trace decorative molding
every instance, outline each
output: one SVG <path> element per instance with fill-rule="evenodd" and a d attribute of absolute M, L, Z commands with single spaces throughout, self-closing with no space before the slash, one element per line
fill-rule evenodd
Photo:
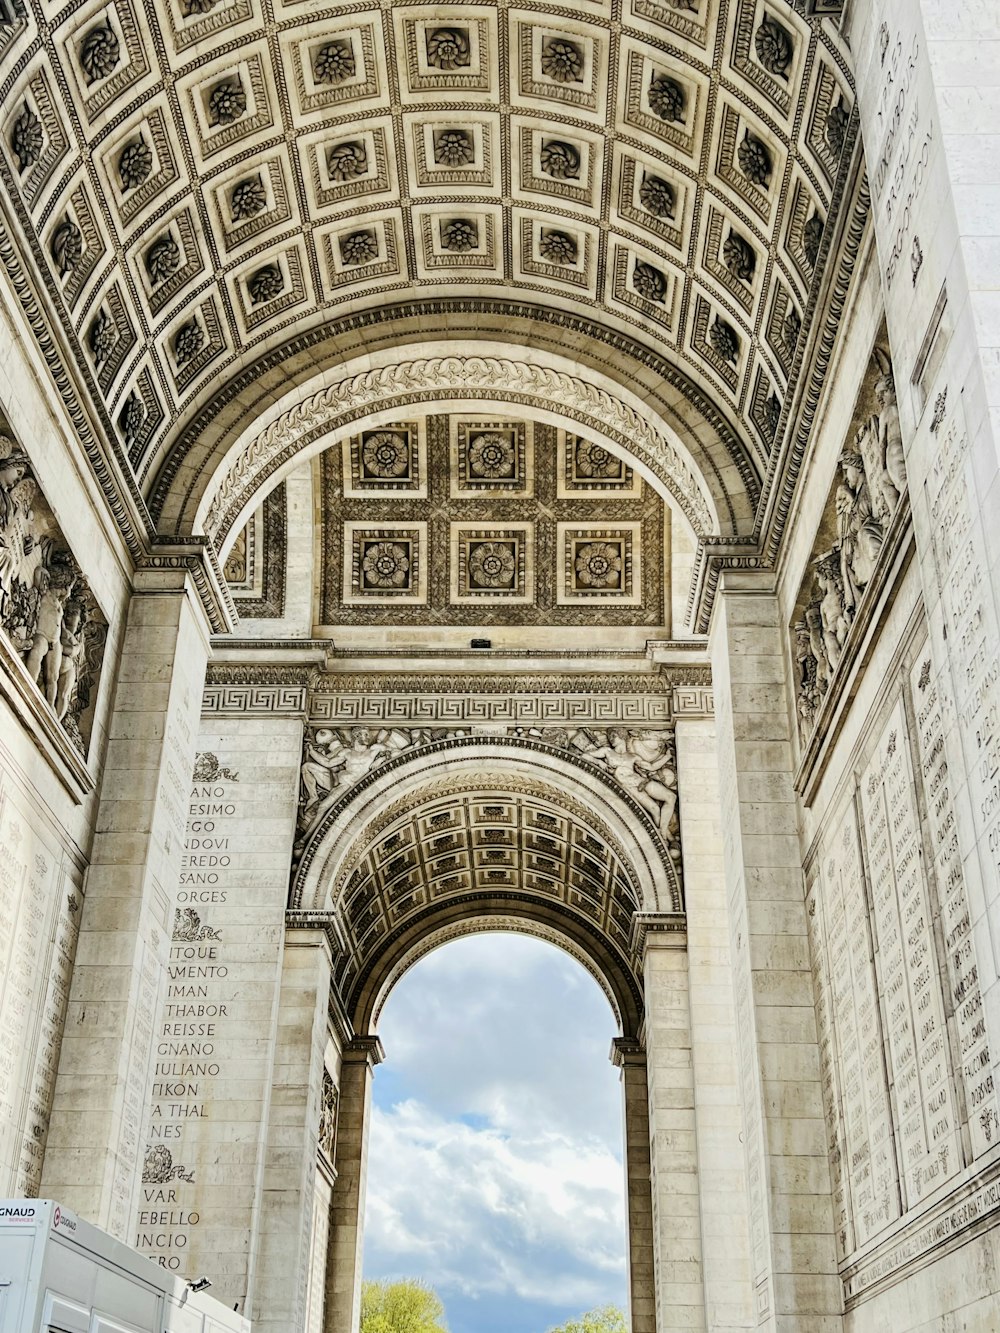
<path fill-rule="evenodd" d="M 407 725 L 514 724 L 538 726 L 640 724 L 669 725 L 672 715 L 670 694 L 593 694 L 580 690 L 577 694 L 526 693 L 521 695 L 493 694 L 360 693 L 313 694 L 309 709 L 310 721 L 333 725 Z"/>
<path fill-rule="evenodd" d="M 365 1035 L 352 1038 L 344 1047 L 342 1053 L 342 1059 L 352 1062 L 366 1061 L 372 1070 L 385 1060 L 386 1052 L 380 1038 L 376 1035 Z"/>
<path fill-rule="evenodd" d="M 310 910 L 294 910 L 290 909 L 285 912 L 285 931 L 298 930 L 319 931 L 324 935 L 329 946 L 333 962 L 337 961 L 346 951 L 346 946 L 334 912 Z"/>
<path fill-rule="evenodd" d="M 631 948 L 638 959 L 644 958 L 646 950 L 651 947 L 668 947 L 686 950 L 687 944 L 686 932 L 687 926 L 685 913 L 639 913 L 633 915 L 631 927 Z"/>
<path fill-rule="evenodd" d="M 202 706 L 202 716 L 279 716 L 305 718 L 309 707 L 310 687 L 316 676 L 316 667 L 275 664 L 246 665 L 210 664 L 207 671 Z"/>
<path fill-rule="evenodd" d="M 683 719 L 710 718 L 714 716 L 714 693 L 711 686 L 682 685 L 673 687 L 671 703 L 672 714 L 675 718 Z"/>
<path fill-rule="evenodd" d="M 707 536 L 700 539 L 696 553 L 688 602 L 688 620 L 695 633 L 707 634 L 720 578 L 724 569 L 758 570 L 768 568 L 761 554 L 758 540 L 754 537 L 738 538 Z"/>
<path fill-rule="evenodd" d="M 576 422 L 603 435 L 644 461 L 667 485 L 698 533 L 709 533 L 715 525 L 693 469 L 671 441 L 622 400 L 576 376 L 508 358 L 448 356 L 406 361 L 339 380 L 291 407 L 249 443 L 220 479 L 206 516 L 206 529 L 222 542 L 248 500 L 272 474 L 309 445 L 374 412 L 448 398 L 487 398 L 526 405 L 537 410 L 562 410 Z"/>
<path fill-rule="evenodd" d="M 116 467 L 110 465 L 101 443 L 96 438 L 87 415 L 79 400 L 73 380 L 66 370 L 61 353 L 52 335 L 52 329 L 59 326 L 41 308 L 3 218 L 0 212 L 0 259 L 71 422 L 76 437 L 82 446 L 109 507 L 110 512 L 133 558 L 139 558 L 154 532 L 154 526 L 124 454 L 116 442 L 110 418 L 104 413 L 105 438 L 110 442 Z"/>
<path fill-rule="evenodd" d="M 180 540 L 165 536 L 155 536 L 150 553 L 142 555 L 137 562 L 137 574 L 154 574 L 160 571 L 186 570 L 190 574 L 206 615 L 211 632 L 217 634 L 231 632 L 238 622 L 238 616 L 219 564 L 214 545 L 209 538 L 196 536 Z"/>

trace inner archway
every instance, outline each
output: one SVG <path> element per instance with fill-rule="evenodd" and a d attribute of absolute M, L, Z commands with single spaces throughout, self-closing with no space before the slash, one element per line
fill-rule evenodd
<path fill-rule="evenodd" d="M 372 1073 L 384 1056 L 379 1024 L 386 999 L 411 967 L 435 948 L 468 933 L 520 930 L 560 947 L 588 971 L 604 993 L 615 1019 L 612 1052 L 624 1086 L 628 1236 L 628 1289 L 633 1333 L 653 1333 L 654 1228 L 644 989 L 650 935 L 683 945 L 681 888 L 670 790 L 673 734 L 610 729 L 608 751 L 618 761 L 631 745 L 661 747 L 658 820 L 647 807 L 654 784 L 629 789 L 626 763 L 607 770 L 566 748 L 532 739 L 460 734 L 432 737 L 386 761 L 317 809 L 304 834 L 292 897 L 299 910 L 329 914 L 339 944 L 332 982 L 352 1037 L 342 1049 L 333 1077 L 339 1079 L 339 1113 L 325 1285 L 326 1319 L 331 1327 L 355 1327 L 360 1300 L 366 1179 L 372 1116 Z M 367 729 L 359 739 L 368 746 L 376 740 Z"/>
<path fill-rule="evenodd" d="M 365 1231 L 365 1278 L 411 1277 L 428 1281 L 443 1299 L 451 1333 L 538 1333 L 587 1308 L 610 1303 L 627 1307 L 621 1091 L 618 1075 L 608 1062 L 609 1046 L 618 1029 L 613 1009 L 590 975 L 563 950 L 523 933 L 489 932 L 455 939 L 425 955 L 393 986 L 380 1015 L 379 1032 L 388 1053 L 374 1080 Z"/>

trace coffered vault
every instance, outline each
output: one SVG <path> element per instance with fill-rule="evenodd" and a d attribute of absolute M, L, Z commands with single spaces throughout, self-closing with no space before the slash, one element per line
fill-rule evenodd
<path fill-rule="evenodd" d="M 638 799 L 615 780 L 600 777 L 593 763 L 546 733 L 531 739 L 473 736 L 455 730 L 433 742 L 414 741 L 415 748 L 376 766 L 317 817 L 301 826 L 300 858 L 289 898 L 293 910 L 333 911 L 340 947 L 335 986 L 358 1031 L 367 1030 L 392 982 L 435 940 L 486 917 L 502 918 L 509 927 L 522 922 L 567 946 L 588 967 L 608 994 L 626 1036 L 637 1036 L 643 1010 L 641 956 L 642 924 L 650 912 L 681 928 L 683 908 L 678 849 L 660 831 Z"/>
<path fill-rule="evenodd" d="M 647 405 L 650 428 L 680 439 L 716 502 L 693 518 L 698 531 L 748 532 L 800 368 L 855 136 L 850 63 L 835 27 L 777 0 L 627 0 L 610 6 L 585 0 L 577 14 L 542 4 L 312 6 L 293 0 L 94 0 L 83 6 L 29 1 L 24 16 L 2 30 L 0 161 L 10 225 L 50 320 L 65 330 L 65 348 L 141 514 L 144 503 L 161 529 L 193 530 L 174 489 L 192 468 L 214 471 L 250 413 L 332 366 L 409 345 L 412 361 L 426 337 L 507 342 L 606 373 Z"/>

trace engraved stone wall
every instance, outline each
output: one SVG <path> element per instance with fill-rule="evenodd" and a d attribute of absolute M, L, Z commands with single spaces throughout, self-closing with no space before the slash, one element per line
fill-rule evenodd
<path fill-rule="evenodd" d="M 245 1301 L 251 1262 L 250 1244 L 267 1128 L 267 1103 L 275 1039 L 274 1020 L 284 941 L 284 920 L 301 724 L 292 719 L 253 719 L 202 733 L 190 790 L 183 869 L 174 895 L 168 967 L 155 1009 L 154 1060 L 145 1090 L 146 1130 L 142 1178 L 130 1243 L 169 1270 L 186 1274 L 212 1272 L 215 1291 L 224 1302 Z"/>
<path fill-rule="evenodd" d="M 997 1160 L 997 1107 L 967 892 L 955 838 L 955 819 L 942 740 L 941 706 L 930 674 L 926 646 L 907 673 L 905 686 L 883 707 L 862 752 L 856 775 L 823 821 L 810 870 L 808 900 L 825 1102 L 841 1261 L 872 1244 L 893 1239 L 908 1215 L 928 1200 L 963 1187 L 983 1163 Z M 848 1292 L 870 1285 L 879 1263 L 870 1256 L 848 1276 Z"/>

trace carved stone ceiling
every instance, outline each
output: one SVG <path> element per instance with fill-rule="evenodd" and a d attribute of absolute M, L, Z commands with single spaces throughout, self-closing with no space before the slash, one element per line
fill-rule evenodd
<path fill-rule="evenodd" d="M 18 242 L 63 329 L 99 418 L 148 494 L 178 430 L 235 372 L 305 333 L 392 304 L 416 311 L 425 298 L 461 300 L 466 311 L 500 299 L 599 324 L 651 348 L 730 419 L 757 474 L 763 473 L 811 305 L 854 100 L 848 60 L 831 20 L 804 17 L 781 0 L 582 0 L 572 9 L 535 3 L 322 5 L 313 0 L 28 0 L 25 20 L 0 30 L 0 176 Z"/>
<path fill-rule="evenodd" d="M 344 929 L 346 946 L 339 983 L 345 995 L 358 985 L 374 957 L 411 924 L 445 910 L 449 904 L 477 898 L 539 906 L 554 920 L 574 921 L 604 938 L 623 960 L 629 958 L 632 921 L 639 906 L 639 893 L 604 830 L 577 810 L 492 787 L 486 780 L 481 790 L 426 802 L 416 810 L 390 811 L 341 875 L 335 905 Z"/>
<path fill-rule="evenodd" d="M 336 626 L 382 624 L 644 625 L 653 629 L 664 625 L 666 547 L 663 501 L 622 461 L 599 444 L 531 421 L 464 414 L 418 418 L 362 432 L 321 455 L 320 624 Z"/>

